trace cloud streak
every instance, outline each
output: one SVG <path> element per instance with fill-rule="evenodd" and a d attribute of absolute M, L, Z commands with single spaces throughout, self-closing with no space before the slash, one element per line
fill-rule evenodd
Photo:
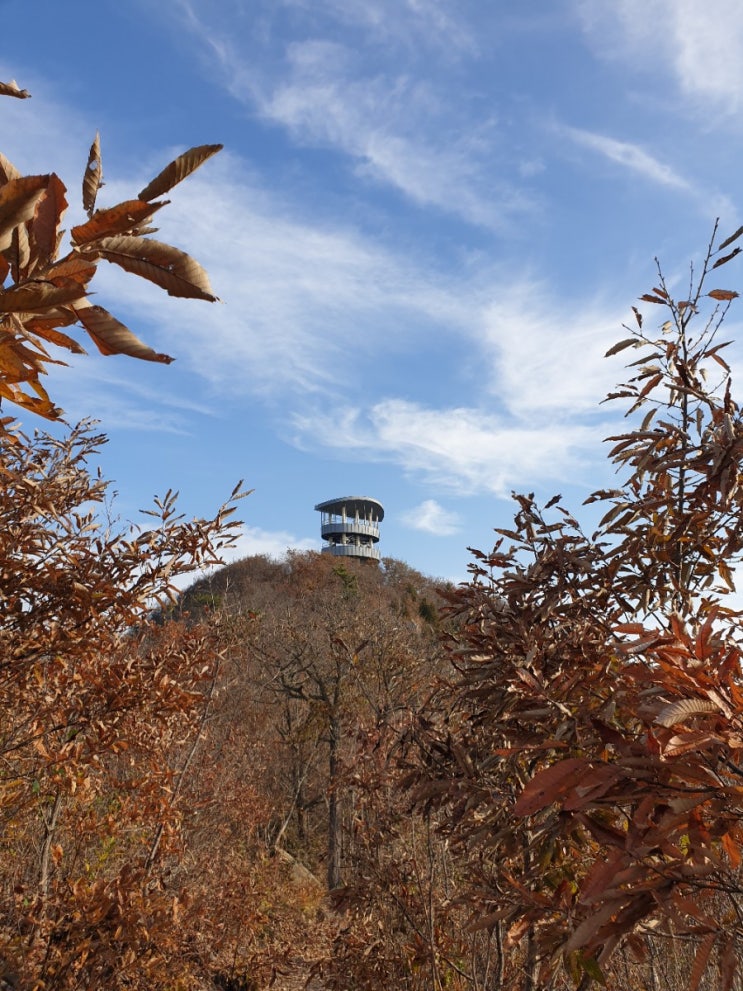
<path fill-rule="evenodd" d="M 562 127 L 561 132 L 576 143 L 595 152 L 609 160 L 654 183 L 684 192 L 694 192 L 692 184 L 667 165 L 651 155 L 638 145 L 573 127 Z"/>
<path fill-rule="evenodd" d="M 436 409 L 399 399 L 386 399 L 366 410 L 350 407 L 312 415 L 298 413 L 293 419 L 299 442 L 311 447 L 316 437 L 323 437 L 328 448 L 355 452 L 356 457 L 395 463 L 407 473 L 422 477 L 428 483 L 461 495 L 489 493 L 502 497 L 537 478 L 544 482 L 573 480 L 599 442 L 596 430 L 588 426 L 555 422 L 525 425 L 473 408 Z"/>
<path fill-rule="evenodd" d="M 384 17 L 384 5 L 328 4 L 303 27 L 312 27 L 318 34 L 272 47 L 267 41 L 258 60 L 254 52 L 239 46 L 208 9 L 183 1 L 182 25 L 197 42 L 203 55 L 216 65 L 228 91 L 267 121 L 286 130 L 295 144 L 333 150 L 349 160 L 357 176 L 392 189 L 419 208 L 432 207 L 476 226 L 494 230 L 514 229 L 515 220 L 536 210 L 537 202 L 517 183 L 504 179 L 493 166 L 499 157 L 499 131 L 493 112 L 472 111 L 451 103 L 445 87 L 431 78 L 417 48 L 370 68 L 365 64 L 372 51 L 379 56 L 373 37 L 394 28 L 398 44 L 413 32 L 417 44 L 447 42 L 449 54 L 475 49 L 470 26 L 455 16 L 449 5 L 431 0 L 407 0 L 401 19 L 399 3 L 390 17 Z M 347 21 L 372 29 L 364 32 L 357 48 L 335 40 L 338 24 Z M 278 4 L 274 12 L 307 8 L 305 3 Z M 409 32 L 400 30 L 408 18 L 412 26 Z"/>
<path fill-rule="evenodd" d="M 490 126 L 487 120 L 474 127 L 469 121 L 463 128 L 446 105 L 445 99 L 424 80 L 402 75 L 357 76 L 352 73 L 350 51 L 335 43 L 311 41 L 290 46 L 287 55 L 287 70 L 279 82 L 251 86 L 251 95 L 262 116 L 287 128 L 294 139 L 303 143 L 334 148 L 354 159 L 358 173 L 391 186 L 420 206 L 430 206 L 459 215 L 470 223 L 498 229 L 515 214 L 533 207 L 525 195 L 514 188 L 508 189 L 485 170 L 484 160 L 492 152 Z M 501 195 L 493 197 L 493 185 Z"/>

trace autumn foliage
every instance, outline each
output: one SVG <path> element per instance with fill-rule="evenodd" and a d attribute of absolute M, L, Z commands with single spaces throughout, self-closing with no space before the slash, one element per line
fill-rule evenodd
<path fill-rule="evenodd" d="M 449 644 L 459 674 L 456 699 L 439 702 L 447 731 L 428 730 L 420 736 L 426 770 L 412 775 L 419 804 L 440 810 L 443 829 L 458 846 L 468 872 L 466 900 L 476 926 L 500 930 L 511 953 L 522 961 L 524 989 L 543 987 L 565 975 L 584 986 L 593 980 L 620 987 L 633 967 L 636 980 L 652 981 L 673 956 L 672 979 L 697 989 L 707 970 L 721 988 L 733 988 L 740 955 L 743 833 L 743 758 L 740 611 L 734 598 L 735 570 L 743 549 L 741 467 L 743 418 L 735 400 L 719 327 L 737 293 L 712 283 L 716 270 L 737 255 L 742 229 L 720 243 L 713 242 L 682 299 L 675 299 L 663 276 L 641 300 L 662 315 L 660 325 L 634 307 L 634 326 L 610 354 L 631 351 L 631 378 L 608 398 L 625 401 L 637 424 L 609 439 L 619 487 L 597 491 L 587 501 L 604 509 L 596 532 L 588 537 L 557 496 L 541 509 L 532 495 L 518 495 L 516 519 L 489 554 L 477 553 L 471 582 L 456 594 L 451 605 L 463 624 Z"/>
<path fill-rule="evenodd" d="M 157 620 L 152 611 L 176 597 L 175 581 L 192 570 L 213 564 L 234 533 L 228 504 L 211 520 L 187 521 L 177 515 L 172 495 L 156 503 L 144 528 L 121 532 L 100 519 L 107 487 L 87 466 L 103 439 L 81 426 L 64 440 L 18 435 L 2 448 L 0 467 L 0 604 L 2 608 L 0 690 L 3 729 L 0 741 L 0 815 L 2 823 L 0 870 L 0 958 L 7 977 L 27 988 L 129 987 L 134 980 L 158 988 L 167 974 L 189 973 L 177 924 L 190 902 L 172 868 L 180 856 L 183 781 L 211 704 L 221 655 L 214 628 Z"/>
<path fill-rule="evenodd" d="M 592 533 L 555 497 L 540 505 L 533 494 L 515 494 L 515 517 L 489 552 L 475 551 L 470 580 L 455 589 L 389 559 L 380 567 L 313 553 L 250 558 L 215 571 L 237 531 L 231 517 L 240 487 L 211 520 L 185 520 L 169 492 L 133 527 L 111 520 L 106 484 L 91 468 L 104 437 L 84 423 L 62 437 L 28 436 L 4 419 L 0 452 L 0 984 L 26 991 L 81 991 L 94 988 L 253 991 L 265 986 L 452 991 L 681 987 L 728 990 L 740 986 L 743 936 L 743 707 L 741 615 L 735 587 L 743 549 L 743 413 L 735 398 L 721 327 L 738 293 L 716 283 L 717 271 L 738 256 L 743 228 L 721 241 L 715 235 L 683 290 L 658 276 L 608 357 L 630 355 L 629 376 L 607 399 L 626 405 L 625 423 L 608 442 L 615 483 L 587 497 Z M 0 397 L 52 420 L 60 415 L 39 381 L 55 350 L 82 351 L 69 329 L 82 328 L 101 351 L 167 362 L 87 295 L 99 261 L 112 262 L 176 295 L 214 301 L 206 274 L 187 254 L 153 239 L 150 224 L 166 192 L 220 148 L 209 144 L 179 156 L 132 200 L 96 210 L 103 175 L 97 137 L 82 180 L 86 222 L 71 229 L 68 253 L 59 254 L 66 190 L 57 175 L 22 176 L 0 155 Z M 27 92 L 8 82 L 0 94 L 25 99 Z M 200 578 L 183 594 L 184 575 L 199 572 Z"/>

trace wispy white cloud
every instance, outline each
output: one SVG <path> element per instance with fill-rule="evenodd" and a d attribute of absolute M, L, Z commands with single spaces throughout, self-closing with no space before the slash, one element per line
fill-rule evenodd
<path fill-rule="evenodd" d="M 616 371 L 602 356 L 614 341 L 625 310 L 601 300 L 560 300 L 549 286 L 504 268 L 443 273 L 430 268 L 425 260 L 394 252 L 350 229 L 318 226 L 310 217 L 288 216 L 292 206 L 271 195 L 227 157 L 191 179 L 162 220 L 163 234 L 178 245 L 187 245 L 209 270 L 215 289 L 227 303 L 214 306 L 165 298 L 158 290 L 115 269 L 101 268 L 101 301 L 129 311 L 136 331 L 141 319 L 154 329 L 143 334 L 221 392 L 279 400 L 321 397 L 332 403 L 360 390 L 359 370 L 378 362 L 422 360 L 432 338 L 441 349 L 448 340 L 448 371 L 450 382 L 471 380 L 491 408 L 502 409 L 516 421 L 583 413 L 595 407 L 611 385 Z"/>
<path fill-rule="evenodd" d="M 263 116 L 286 127 L 297 142 L 334 148 L 351 157 L 359 174 L 393 187 L 415 203 L 456 214 L 471 223 L 498 229 L 519 213 L 535 207 L 525 193 L 499 180 L 492 164 L 495 153 L 495 121 L 464 122 L 449 112 L 445 98 L 423 79 L 396 74 L 361 75 L 354 69 L 350 51 L 337 43 L 312 40 L 289 46 L 286 70 L 277 80 L 250 85 L 248 92 Z"/>
<path fill-rule="evenodd" d="M 397 47 L 408 50 L 433 49 L 439 54 L 472 53 L 478 49 L 477 38 L 456 4 L 449 0 L 330 0 L 283 0 L 283 5 L 290 9 L 305 11 L 316 25 L 331 19 L 348 28 L 362 29 L 369 40 L 386 45 L 393 44 Z"/>
<path fill-rule="evenodd" d="M 616 164 L 633 177 L 639 177 L 648 183 L 687 195 L 695 202 L 700 213 L 706 218 L 713 216 L 735 217 L 738 211 L 730 198 L 705 182 L 689 179 L 671 165 L 652 154 L 639 144 L 614 138 L 607 135 L 569 126 L 559 126 L 554 129 L 560 135 Z"/>
<path fill-rule="evenodd" d="M 559 131 L 575 142 L 595 152 L 652 182 L 665 186 L 687 192 L 693 191 L 692 184 L 668 165 L 660 161 L 636 144 L 619 140 L 603 135 L 572 127 L 563 127 Z"/>
<path fill-rule="evenodd" d="M 480 101 L 476 115 L 451 102 L 446 88 L 408 59 L 403 70 L 393 59 L 374 60 L 374 69 L 367 68 L 365 56 L 346 42 L 339 42 L 327 19 L 365 21 L 399 31 L 406 19 L 398 4 L 388 19 L 379 5 L 349 6 L 332 3 L 324 5 L 325 18 L 317 25 L 318 35 L 284 43 L 278 52 L 266 48 L 257 59 L 255 51 L 242 46 L 210 14 L 190 0 L 181 0 L 182 23 L 216 67 L 229 92 L 268 121 L 280 126 L 299 144 L 332 149 L 348 157 L 358 176 L 392 188 L 418 206 L 435 208 L 478 226 L 497 230 L 512 226 L 516 218 L 536 210 L 535 200 L 520 185 L 504 178 L 496 166 L 501 147 L 497 122 L 491 109 L 483 116 Z M 426 34 L 443 39 L 449 31 L 449 47 L 469 47 L 470 32 L 448 4 L 429 0 L 408 0 L 402 11 Z"/>
<path fill-rule="evenodd" d="M 523 278 L 493 285 L 489 297 L 482 301 L 476 326 L 480 377 L 486 384 L 490 394 L 514 417 L 523 422 L 581 416 L 594 411 L 616 380 L 617 364 L 604 359 L 605 352 L 621 335 L 620 328 L 628 310 L 608 298 L 580 299 L 561 298 L 554 290 L 539 281 Z"/>
<path fill-rule="evenodd" d="M 356 456 L 399 464 L 407 473 L 458 494 L 492 493 L 502 497 L 524 484 L 575 477 L 588 452 L 595 452 L 597 432 L 588 426 L 553 421 L 549 423 L 519 424 L 474 408 L 435 409 L 399 399 L 390 399 L 374 404 L 367 412 L 351 407 L 326 413 L 295 415 L 294 421 L 298 442 L 312 445 L 317 437 L 324 437 L 327 447 L 354 451 Z"/>
<path fill-rule="evenodd" d="M 126 430 L 153 433 L 189 435 L 192 431 L 194 417 L 213 417 L 216 410 L 203 401 L 196 401 L 174 391 L 169 387 L 166 375 L 162 376 L 156 385 L 143 382 L 143 365 L 124 356 L 105 357 L 90 354 L 82 357 L 73 359 L 68 367 L 50 368 L 46 386 L 53 399 L 64 410 L 64 418 L 69 423 L 75 423 L 93 414 L 105 424 L 108 431 Z M 81 331 L 78 336 L 82 343 L 89 344 Z"/>
<path fill-rule="evenodd" d="M 450 536 L 462 530 L 461 516 L 457 513 L 446 510 L 440 503 L 433 499 L 427 499 L 417 506 L 401 515 L 402 522 L 411 528 L 438 536 Z"/>
<path fill-rule="evenodd" d="M 296 443 L 316 445 L 320 437 L 327 450 L 356 458 L 377 458 L 397 463 L 420 478 L 443 481 L 451 490 L 504 492 L 536 478 L 558 477 L 581 461 L 589 445 L 597 443 L 596 427 L 578 422 L 604 397 L 617 371 L 602 356 L 615 340 L 623 311 L 600 301 L 560 301 L 547 285 L 504 269 L 441 274 L 412 257 L 397 254 L 349 229 L 317 227 L 309 217 L 288 216 L 290 205 L 269 194 L 240 166 L 225 156 L 179 190 L 169 218 L 162 214 L 165 238 L 190 247 L 210 271 L 215 289 L 227 305 L 181 303 L 116 270 L 102 270 L 101 297 L 118 313 L 121 306 L 153 328 L 157 347 L 171 352 L 222 395 L 253 395 L 282 404 L 281 418 L 296 425 Z M 466 405 L 440 409 L 417 398 L 378 400 L 359 372 L 376 361 L 420 364 L 433 337 L 440 348 L 448 341 L 447 382 L 473 383 L 479 399 Z M 351 395 L 354 412 L 335 412 Z M 302 407 L 321 412 L 296 413 Z"/>
<path fill-rule="evenodd" d="M 704 109 L 738 115 L 743 109 L 743 62 L 740 56 L 743 45 L 743 8 L 737 0 L 709 0 L 703 5 L 694 0 L 615 0 L 610 4 L 597 0 L 579 0 L 576 4 L 589 38 L 599 52 L 614 57 L 631 58 L 634 64 L 655 70 L 662 66 L 671 75 L 684 99 L 683 109 Z"/>

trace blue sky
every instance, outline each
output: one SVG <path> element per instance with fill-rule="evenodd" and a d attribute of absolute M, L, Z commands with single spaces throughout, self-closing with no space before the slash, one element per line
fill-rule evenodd
<path fill-rule="evenodd" d="M 741 223 L 739 195 L 743 141 L 743 6 L 732 0 L 584 0 L 175 0 L 111 2 L 0 0 L 0 76 L 32 91 L 30 101 L 0 100 L 0 149 L 23 173 L 57 171 L 70 190 L 67 228 L 83 219 L 78 190 L 92 137 L 100 129 L 105 181 L 98 206 L 131 197 L 171 159 L 191 145 L 222 142 L 226 149 L 170 194 L 171 204 L 158 215 L 159 236 L 192 253 L 207 269 L 221 304 L 173 300 L 150 284 L 100 264 L 96 298 L 152 346 L 178 358 L 170 367 L 90 354 L 50 375 L 49 390 L 71 421 L 95 415 L 110 438 L 100 461 L 118 493 L 117 512 L 129 520 L 157 494 L 177 488 L 187 515 L 212 513 L 240 477 L 256 491 L 241 506 L 246 526 L 240 554 L 320 546 L 316 503 L 346 493 L 374 496 L 386 506 L 381 550 L 429 574 L 459 580 L 466 575 L 468 545 L 487 550 L 512 516 L 511 490 L 561 493 L 571 509 L 606 480 L 604 437 L 622 428 L 622 410 L 597 404 L 623 373 L 622 359 L 603 360 L 638 296 L 654 285 L 656 254 L 673 286 L 705 246 L 716 216 L 727 234 Z M 739 288 L 736 264 L 725 269 L 725 288 Z"/>

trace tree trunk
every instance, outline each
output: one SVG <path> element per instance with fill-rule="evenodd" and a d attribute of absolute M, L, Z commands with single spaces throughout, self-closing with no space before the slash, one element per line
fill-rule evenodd
<path fill-rule="evenodd" d="M 340 886 L 340 825 L 339 806 L 337 789 L 338 781 L 338 754 L 340 738 L 340 724 L 337 714 L 333 713 L 330 720 L 329 730 L 328 799 L 328 831 L 327 862 L 327 879 L 328 889 L 332 890 Z"/>

